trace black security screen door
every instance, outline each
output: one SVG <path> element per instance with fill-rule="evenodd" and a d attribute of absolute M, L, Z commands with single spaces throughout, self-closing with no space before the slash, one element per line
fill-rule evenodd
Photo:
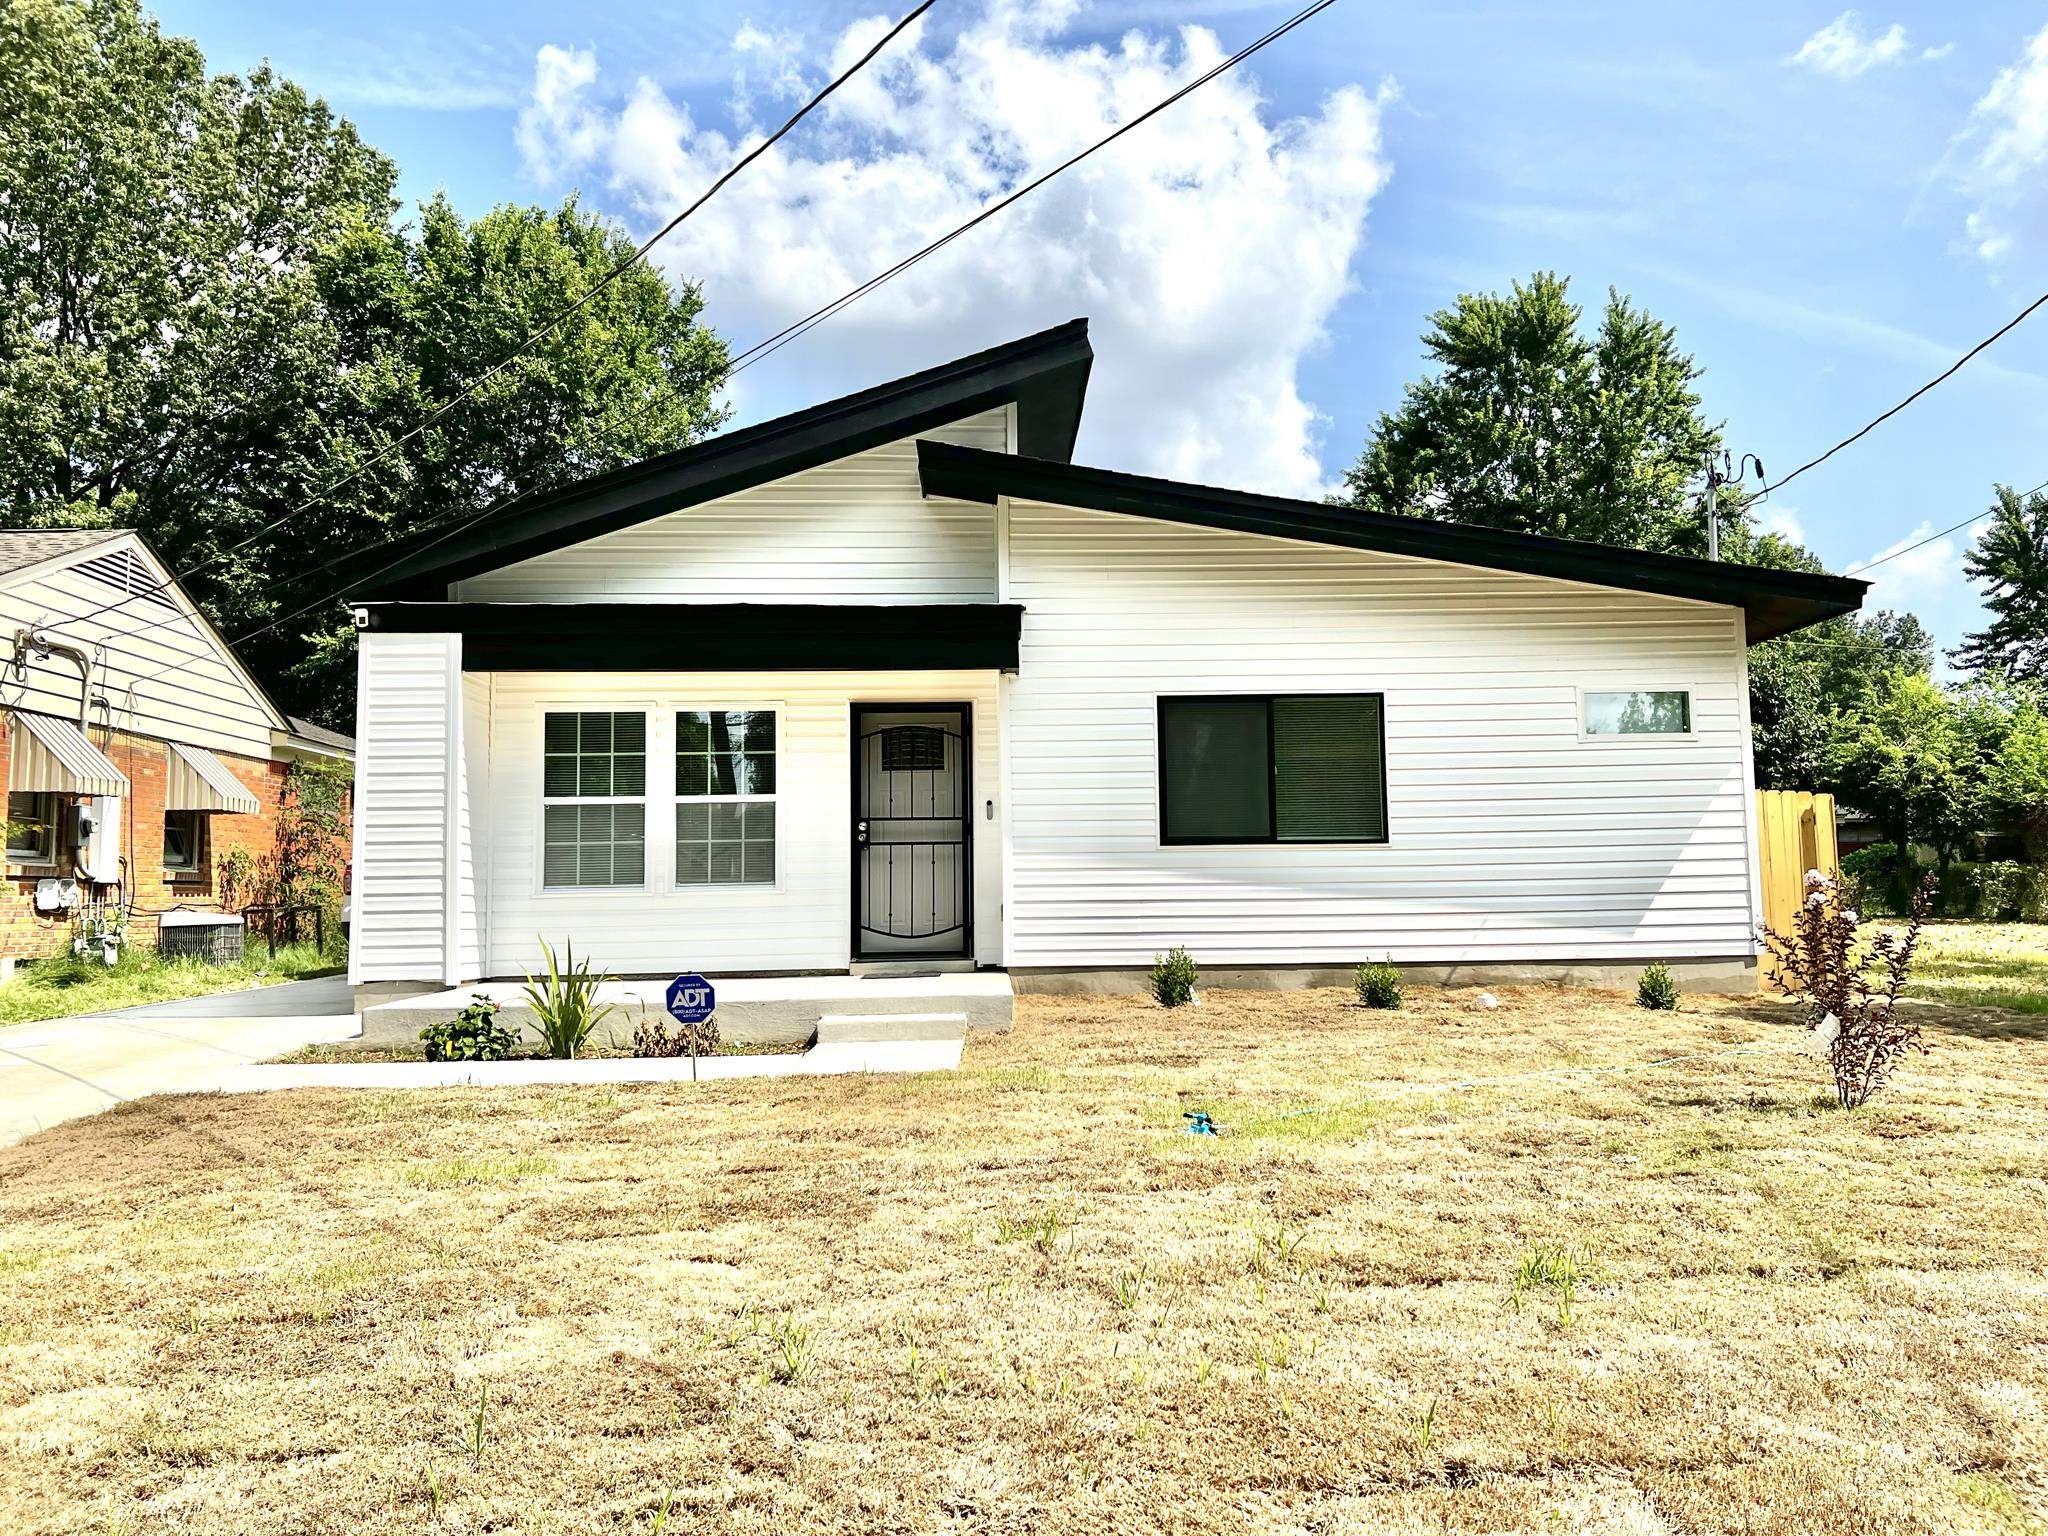
<path fill-rule="evenodd" d="M 967 956 L 971 934 L 971 823 L 970 716 L 966 705 L 910 706 L 855 705 L 853 716 L 853 951 L 855 958 Z"/>

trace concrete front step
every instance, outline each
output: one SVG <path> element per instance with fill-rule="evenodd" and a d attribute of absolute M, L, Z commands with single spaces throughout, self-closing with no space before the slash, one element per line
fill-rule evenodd
<path fill-rule="evenodd" d="M 724 1040 L 752 1043 L 786 1043 L 824 1037 L 822 1023 L 830 1017 L 840 1040 L 950 1038 L 942 1035 L 892 1033 L 862 1037 L 857 1019 L 874 1019 L 873 1029 L 905 1029 L 904 1019 L 943 1016 L 956 1036 L 966 1030 L 1004 1031 L 1010 1027 L 1013 999 L 1009 976 L 1001 971 L 952 974 L 711 978 L 717 995 L 716 1018 Z M 452 1018 L 478 994 L 500 1004 L 499 1022 L 534 1040 L 533 1015 L 520 983 L 495 981 L 376 1003 L 363 1010 L 362 1047 L 415 1045 L 424 1026 Z M 599 1000 L 615 1010 L 598 1028 L 596 1037 L 616 1047 L 629 1047 L 640 1017 L 665 1018 L 666 980 L 609 981 L 599 989 Z"/>
<path fill-rule="evenodd" d="M 817 1044 L 896 1041 L 935 1041 L 963 1039 L 969 1026 L 965 1012 L 934 1012 L 894 1014 L 829 1014 L 820 1018 L 816 1027 Z"/>

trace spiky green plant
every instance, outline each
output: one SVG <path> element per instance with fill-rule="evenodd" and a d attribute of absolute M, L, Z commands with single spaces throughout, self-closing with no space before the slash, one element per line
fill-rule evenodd
<path fill-rule="evenodd" d="M 613 978 L 594 972 L 588 959 L 579 964 L 573 957 L 573 943 L 566 945 L 561 964 L 546 940 L 540 941 L 547 964 L 545 977 L 528 974 L 524 991 L 545 1048 L 556 1059 L 573 1059 L 599 1023 L 615 1011 L 613 1005 L 598 1002 L 599 988 Z"/>

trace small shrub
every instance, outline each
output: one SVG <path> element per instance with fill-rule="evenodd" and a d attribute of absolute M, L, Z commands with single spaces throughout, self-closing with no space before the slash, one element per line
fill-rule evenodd
<path fill-rule="evenodd" d="M 543 939 L 542 948 L 548 965 L 545 978 L 529 975 L 523 991 L 535 1015 L 537 1029 L 550 1056 L 559 1059 L 572 1059 L 598 1025 L 615 1010 L 612 1005 L 598 1003 L 598 990 L 610 977 L 594 973 L 587 959 L 579 965 L 574 959 L 572 946 L 565 946 L 563 962 L 559 964 L 552 948 Z"/>
<path fill-rule="evenodd" d="M 1653 1010 L 1670 1011 L 1677 1007 L 1679 996 L 1678 988 L 1667 965 L 1662 962 L 1656 962 L 1645 968 L 1639 978 L 1636 999 L 1638 1006 Z"/>
<path fill-rule="evenodd" d="M 1402 985 L 1399 971 L 1388 961 L 1358 965 L 1354 974 L 1354 985 L 1361 1005 L 1375 1009 L 1399 1009 L 1402 1003 Z"/>
<path fill-rule="evenodd" d="M 1847 855 L 1839 861 L 1842 899 L 1863 913 L 1903 915 L 1910 910 L 1913 893 L 1922 881 L 1919 866 L 1910 855 L 1902 853 L 1897 845 L 1888 842 L 1874 844 Z"/>
<path fill-rule="evenodd" d="M 1908 978 L 1917 941 L 1933 900 L 1935 881 L 1930 875 L 1915 894 L 1905 932 L 1881 931 L 1866 945 L 1860 937 L 1861 914 L 1844 906 L 1837 884 L 1817 869 L 1807 873 L 1807 894 L 1789 935 L 1762 927 L 1759 937 L 1779 970 L 1780 984 L 1801 992 L 1812 1051 L 1828 1061 L 1843 1108 L 1859 1107 L 1883 1087 L 1906 1052 L 1926 1050 L 1918 1024 L 1899 1016 L 1898 1000 Z"/>
<path fill-rule="evenodd" d="M 507 1058 L 515 1041 L 515 1035 L 496 1021 L 501 1006 L 483 995 L 476 995 L 454 1020 L 430 1025 L 420 1032 L 427 1060 L 434 1062 L 471 1061 L 500 1061 Z"/>
<path fill-rule="evenodd" d="M 664 1015 L 644 1014 L 636 1024 L 634 1032 L 634 1055 L 646 1058 L 701 1057 L 717 1054 L 720 1042 L 720 1032 L 714 1016 L 696 1024 L 680 1024 Z"/>
<path fill-rule="evenodd" d="M 1163 1007 L 1174 1008 L 1193 1002 L 1199 977 L 1197 964 L 1183 947 L 1176 947 L 1165 955 L 1156 957 L 1150 976 L 1150 990 L 1156 1001 Z"/>

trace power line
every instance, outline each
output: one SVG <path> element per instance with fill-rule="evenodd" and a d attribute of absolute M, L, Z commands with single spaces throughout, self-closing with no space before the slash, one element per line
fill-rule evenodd
<path fill-rule="evenodd" d="M 1334 4 L 1336 0 L 1316 0 L 1310 5 L 1056 167 L 981 210 L 953 230 L 802 319 L 741 352 L 727 376 L 758 362 L 967 232 L 1064 171 L 1072 167 Z M 351 550 L 304 574 L 311 574 L 410 539 L 442 522 L 463 520 L 421 548 L 428 548 L 498 512 L 520 497 L 511 495 L 476 513 L 453 512 L 362 549 Z M 271 631 L 380 576 L 418 551 L 409 552 L 366 576 L 355 577 L 294 610 L 233 638 L 229 643 L 236 646 Z M 160 620 L 109 639 L 126 638 L 174 620 Z M 652 400 L 620 420 L 630 420 L 652 406 Z M 139 681 L 149 682 L 176 668 L 166 668 Z"/>
<path fill-rule="evenodd" d="M 1960 521 L 1925 537 L 1916 542 L 1859 565 L 1849 574 L 1855 575 L 1919 549 L 1966 527 L 1986 514 L 1974 513 Z M 2023 503 L 2029 498 L 2048 488 L 2048 480 L 2022 494 L 2019 499 Z"/>
<path fill-rule="evenodd" d="M 1817 457 L 1803 464 L 1777 481 L 1765 486 L 1758 496 L 1760 500 L 1862 438 L 1952 376 L 1971 360 L 2020 324 L 2048 301 L 2048 293 L 2043 293 L 1996 331 L 1972 347 L 1940 374 L 1876 417 L 1856 432 L 1838 442 Z"/>
<path fill-rule="evenodd" d="M 612 268 L 590 288 L 527 334 L 508 354 L 482 372 L 418 424 L 387 443 L 364 462 L 240 540 L 171 575 L 170 581 L 150 589 L 157 592 L 225 559 L 276 531 L 295 517 L 360 477 L 435 425 L 637 265 L 663 239 L 698 210 L 739 173 L 775 145 L 937 2 L 923 0 L 909 13 L 762 142 L 728 168 L 704 192 Z M 145 592 L 134 592 L 81 617 L 90 618 L 120 608 Z"/>
<path fill-rule="evenodd" d="M 847 293 L 755 345 L 734 359 L 732 375 L 745 370 L 973 229 L 1039 187 L 1089 157 L 1326 9 L 1336 0 L 1318 0 L 1086 148 L 981 210 L 965 223 Z"/>

